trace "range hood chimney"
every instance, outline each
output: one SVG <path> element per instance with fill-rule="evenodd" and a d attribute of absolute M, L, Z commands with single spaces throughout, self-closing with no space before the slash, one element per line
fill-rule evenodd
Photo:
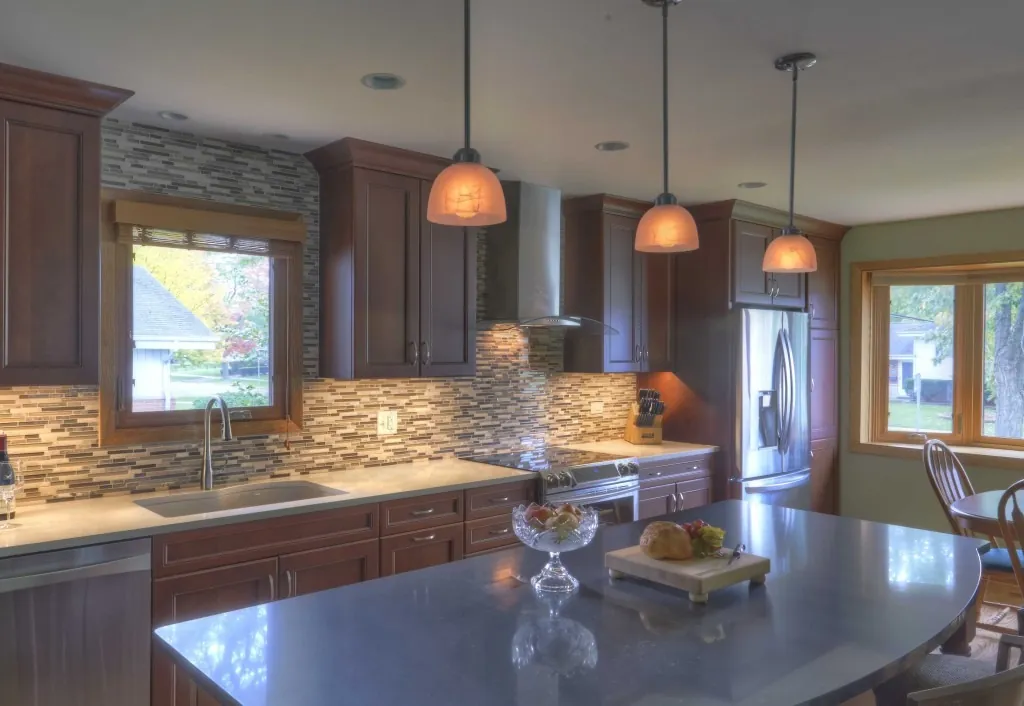
<path fill-rule="evenodd" d="M 486 228 L 486 253 L 485 272 L 486 288 L 485 321 L 512 322 L 520 326 L 536 326 L 599 329 L 604 334 L 606 326 L 581 317 L 562 314 L 560 304 L 562 239 L 561 190 L 519 181 L 501 181 L 506 201 L 508 219 L 503 223 Z"/>

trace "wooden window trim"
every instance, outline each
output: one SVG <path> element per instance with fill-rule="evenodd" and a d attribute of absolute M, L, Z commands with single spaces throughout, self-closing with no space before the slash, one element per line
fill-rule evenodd
<path fill-rule="evenodd" d="M 967 462 L 977 465 L 1019 469 L 1024 461 L 1024 440 L 984 437 L 980 406 L 983 387 L 984 282 L 995 277 L 1004 277 L 1019 271 L 1024 260 L 1024 250 L 882 261 L 855 262 L 850 264 L 850 328 L 849 446 L 850 452 L 920 459 L 921 442 L 887 430 L 888 393 L 887 376 L 875 368 L 878 360 L 888 360 L 888 287 L 873 287 L 872 274 L 878 272 L 890 274 L 898 270 L 920 270 L 922 275 L 947 276 L 964 272 L 970 273 L 963 284 L 958 284 L 954 340 L 954 413 L 963 414 L 961 425 L 954 415 L 954 434 L 929 434 L 929 438 L 945 438 Z M 879 346 L 884 346 L 885 356 L 879 355 Z"/>
<path fill-rule="evenodd" d="M 100 427 L 99 442 L 101 446 L 201 440 L 203 435 L 202 410 L 184 410 L 171 413 L 174 417 L 160 424 L 147 423 L 146 414 L 126 412 L 117 408 L 126 391 L 124 371 L 130 369 L 129 323 L 131 318 L 131 245 L 118 241 L 117 216 L 136 213 L 123 207 L 134 199 L 143 204 L 155 204 L 180 212 L 193 211 L 185 216 L 197 232 L 216 233 L 219 226 L 237 230 L 268 219 L 286 223 L 302 222 L 302 215 L 120 190 L 104 189 L 102 195 Z M 272 326 L 284 326 L 284 334 L 271 333 L 274 360 L 284 360 L 282 374 L 274 378 L 273 407 L 251 409 L 252 419 L 231 418 L 236 437 L 301 431 L 303 419 L 302 390 L 302 263 L 303 238 L 267 238 L 280 225 L 276 222 L 260 231 L 223 233 L 243 237 L 260 237 L 275 240 L 271 255 L 272 269 Z M 214 214 L 214 218 L 204 222 L 202 214 Z M 235 219 L 235 226 L 226 225 L 225 218 Z M 215 415 L 217 434 L 220 428 L 219 415 Z M 167 213 L 171 211 L 154 210 L 149 213 Z"/>

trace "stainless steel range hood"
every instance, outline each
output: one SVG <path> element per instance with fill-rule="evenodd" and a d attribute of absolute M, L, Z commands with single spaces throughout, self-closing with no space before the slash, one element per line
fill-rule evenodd
<path fill-rule="evenodd" d="M 599 322 L 561 312 L 561 190 L 519 181 L 502 181 L 507 207 L 508 218 L 504 223 L 486 228 L 486 253 L 485 268 L 486 290 L 485 320 L 524 326 L 562 327 L 578 329 L 584 332 L 615 333 Z"/>

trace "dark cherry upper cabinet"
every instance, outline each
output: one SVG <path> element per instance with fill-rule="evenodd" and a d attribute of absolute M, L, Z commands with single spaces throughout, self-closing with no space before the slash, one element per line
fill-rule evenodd
<path fill-rule="evenodd" d="M 3 230 L 0 251 L 0 331 L 4 343 L 0 349 L 0 385 L 98 384 L 99 317 L 100 117 L 132 95 L 127 91 L 0 64 L 0 116 L 4 138 L 0 143 L 0 226 Z"/>
<path fill-rule="evenodd" d="M 570 372 L 650 372 L 670 370 L 672 359 L 674 295 L 672 274 L 673 256 L 640 253 L 634 250 L 637 223 L 651 204 L 605 195 L 566 200 L 563 204 L 565 223 L 565 314 L 583 316 L 603 322 L 616 332 L 603 335 L 567 331 L 565 348 L 565 371 Z"/>
<path fill-rule="evenodd" d="M 320 375 L 338 379 L 471 375 L 475 374 L 476 230 L 430 224 L 426 219 L 426 207 L 433 178 L 449 163 L 446 159 L 348 138 L 307 153 L 320 176 L 320 293 Z"/>
<path fill-rule="evenodd" d="M 737 304 L 760 306 L 768 306 L 803 309 L 805 302 L 805 274 L 766 274 L 762 268 L 764 254 L 771 240 L 779 235 L 780 231 L 764 225 L 742 221 L 734 221 L 732 225 L 733 269 L 733 282 L 734 288 L 732 301 Z"/>
<path fill-rule="evenodd" d="M 838 241 L 812 236 L 810 238 L 816 252 L 818 268 L 816 271 L 808 274 L 808 309 L 812 328 L 821 329 L 839 329 L 839 296 L 840 246 Z"/>

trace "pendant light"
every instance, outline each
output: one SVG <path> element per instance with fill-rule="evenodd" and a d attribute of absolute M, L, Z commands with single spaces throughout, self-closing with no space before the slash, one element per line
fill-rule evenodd
<path fill-rule="evenodd" d="M 797 94 L 798 78 L 801 71 L 808 69 L 816 64 L 818 58 L 812 53 L 796 53 L 780 57 L 774 63 L 776 70 L 792 72 L 792 110 L 789 193 L 789 224 L 781 230 L 781 235 L 771 241 L 764 255 L 762 270 L 768 273 L 803 273 L 817 271 L 817 258 L 813 245 L 794 224 L 795 163 L 797 119 Z"/>
<path fill-rule="evenodd" d="M 679 205 L 675 196 L 669 192 L 668 113 L 668 12 L 670 5 L 680 4 L 681 0 L 641 0 L 648 5 L 662 8 L 662 34 L 663 160 L 663 191 L 655 200 L 655 205 L 644 214 L 637 227 L 635 245 L 637 251 L 653 253 L 669 253 L 691 251 L 699 247 L 697 225 L 692 215 L 686 209 Z"/>
<path fill-rule="evenodd" d="M 453 158 L 453 163 L 439 174 L 432 185 L 427 208 L 427 219 L 432 223 L 457 226 L 486 226 L 501 223 L 507 219 L 505 199 L 500 183 L 495 173 L 481 163 L 480 155 L 470 144 L 470 0 L 464 0 L 464 146 L 457 151 Z"/>

